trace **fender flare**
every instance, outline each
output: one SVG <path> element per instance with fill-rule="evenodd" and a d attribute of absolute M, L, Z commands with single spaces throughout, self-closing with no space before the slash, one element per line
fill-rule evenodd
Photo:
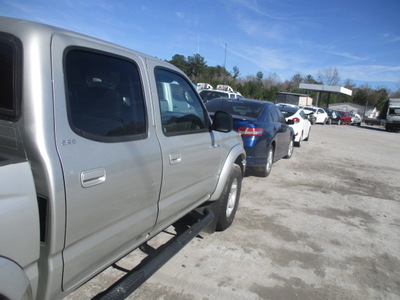
<path fill-rule="evenodd" d="M 239 158 L 240 162 L 243 175 L 244 174 L 246 165 L 246 159 L 245 161 L 246 154 L 243 147 L 239 144 L 234 147 L 230 151 L 222 169 L 219 178 L 217 185 L 209 200 L 211 201 L 215 201 L 219 199 L 223 190 L 233 165 Z"/>
<path fill-rule="evenodd" d="M 0 256 L 0 298 L 5 297 L 5 299 L 18 299 L 28 300 L 33 299 L 32 289 L 28 278 L 21 266 L 20 266 L 15 262 L 5 257 Z"/>

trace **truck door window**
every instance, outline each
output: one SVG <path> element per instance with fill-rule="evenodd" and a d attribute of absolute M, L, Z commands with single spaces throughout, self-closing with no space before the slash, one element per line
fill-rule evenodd
<path fill-rule="evenodd" d="M 155 74 L 162 121 L 163 131 L 165 135 L 172 135 L 192 133 L 207 130 L 206 112 L 201 104 L 201 100 L 196 95 L 195 91 L 187 81 L 182 77 L 179 74 L 162 69 L 156 69 Z"/>
<path fill-rule="evenodd" d="M 7 34 L 0 34 L 0 79 L 1 77 L 0 86 L 0 118 L 8 120 L 15 120 L 18 116 L 19 99 L 18 99 L 21 85 L 20 74 L 20 64 L 22 47 L 21 46 L 19 40 Z"/>
<path fill-rule="evenodd" d="M 66 94 L 69 120 L 71 127 L 77 134 L 87 138 L 103 142 L 114 142 L 145 138 L 147 130 L 147 125 L 144 102 L 140 78 L 137 67 L 133 62 L 114 57 L 82 50 L 72 50 L 67 52 L 65 60 L 66 80 Z"/>

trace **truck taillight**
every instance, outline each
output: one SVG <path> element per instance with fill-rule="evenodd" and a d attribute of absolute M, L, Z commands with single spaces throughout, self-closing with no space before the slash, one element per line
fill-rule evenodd
<path fill-rule="evenodd" d="M 296 124 L 300 122 L 300 119 L 296 117 L 292 119 L 294 122 Z"/>
<path fill-rule="evenodd" d="M 241 127 L 236 131 L 242 136 L 262 136 L 263 132 L 263 128 L 255 127 Z"/>

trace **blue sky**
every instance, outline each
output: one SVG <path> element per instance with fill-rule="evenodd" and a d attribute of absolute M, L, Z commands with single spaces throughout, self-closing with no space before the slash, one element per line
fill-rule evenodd
<path fill-rule="evenodd" d="M 136 1 L 132 0 L 30 0 L 0 0 L 0 15 L 25 19 L 53 25 L 97 37 L 163 59 L 170 60 L 174 54 L 180 54 L 186 57 L 199 53 L 210 66 L 223 65 L 226 61 L 226 69 L 231 72 L 235 65 L 239 68 L 241 77 L 255 75 L 259 71 L 263 72 L 265 78 L 274 72 L 282 82 L 298 73 L 304 76 L 309 74 L 317 78 L 318 72 L 336 67 L 342 80 L 350 79 L 359 86 L 367 84 L 373 88 L 387 88 L 393 91 L 400 90 L 400 0 L 394 0 L 258 0 L 181 0 Z"/>

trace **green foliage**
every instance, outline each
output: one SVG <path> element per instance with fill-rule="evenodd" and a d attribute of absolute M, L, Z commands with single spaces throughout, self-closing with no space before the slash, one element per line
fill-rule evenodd
<path fill-rule="evenodd" d="M 257 72 L 256 76 L 257 80 L 257 81 L 261 82 L 261 81 L 263 78 L 263 74 L 261 71 Z"/>
<path fill-rule="evenodd" d="M 363 105 L 376 107 L 379 112 L 389 97 L 389 92 L 385 89 L 374 90 L 367 86 L 366 87 L 356 88 L 353 92 L 353 102 L 356 103 Z"/>
<path fill-rule="evenodd" d="M 323 82 L 336 84 L 339 80 L 339 74 L 336 68 L 330 68 L 326 70 L 322 70 L 318 74 L 320 81 L 315 80 L 311 74 L 304 76 L 298 73 L 292 76 L 291 80 L 281 82 L 278 75 L 273 73 L 264 79 L 264 74 L 260 71 L 253 76 L 248 76 L 245 78 L 239 78 L 240 72 L 238 67 L 234 66 L 232 72 L 228 72 L 223 66 L 208 66 L 204 58 L 199 54 L 186 57 L 182 55 L 175 54 L 169 62 L 179 68 L 188 75 L 192 82 L 197 83 L 201 82 L 208 83 L 215 87 L 219 84 L 223 84 L 230 85 L 234 90 L 238 91 L 246 98 L 270 101 L 274 102 L 276 93 L 279 92 L 304 93 L 305 91 L 299 89 L 299 83 L 318 84 L 322 84 Z M 378 90 L 374 90 L 367 86 L 357 87 L 350 79 L 344 80 L 344 86 L 354 91 L 352 97 L 339 94 L 333 94 L 321 93 L 319 106 L 324 107 L 331 103 L 352 102 L 362 105 L 373 106 L 380 110 L 390 95 L 389 91 L 383 88 Z M 314 100 L 315 105 L 318 97 L 318 92 L 308 91 L 309 94 Z M 400 94 L 400 84 L 398 94 Z"/>
<path fill-rule="evenodd" d="M 234 79 L 238 78 L 238 77 L 240 74 L 239 68 L 236 66 L 234 66 L 232 72 L 232 78 Z"/>

